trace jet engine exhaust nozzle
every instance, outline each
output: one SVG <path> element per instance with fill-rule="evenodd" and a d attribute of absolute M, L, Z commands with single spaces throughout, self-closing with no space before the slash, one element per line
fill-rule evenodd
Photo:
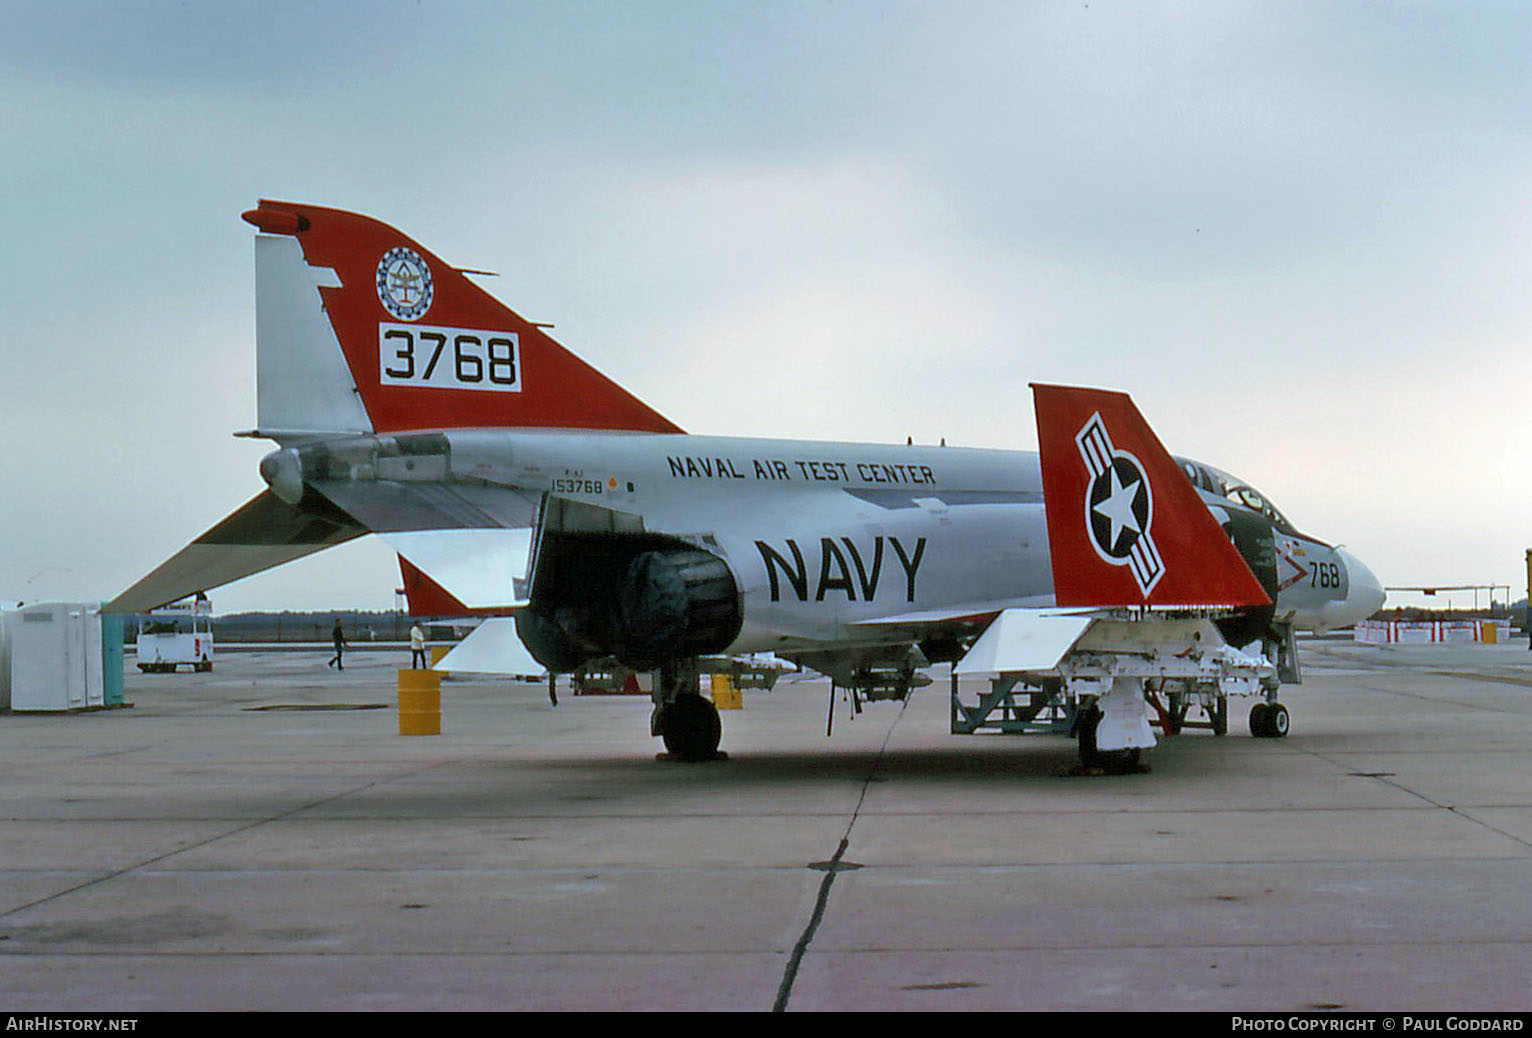
<path fill-rule="evenodd" d="M 303 496 L 304 481 L 301 461 L 296 450 L 288 448 L 270 453 L 261 460 L 259 468 L 260 474 L 275 495 L 285 503 L 296 506 Z"/>

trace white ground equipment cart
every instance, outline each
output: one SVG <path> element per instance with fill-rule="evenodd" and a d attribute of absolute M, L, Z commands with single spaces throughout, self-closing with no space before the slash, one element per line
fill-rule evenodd
<path fill-rule="evenodd" d="M 183 665 L 191 666 L 194 671 L 207 672 L 213 669 L 214 648 L 211 602 L 200 593 L 196 598 L 175 603 L 152 611 L 140 617 L 136 652 L 137 667 L 144 673 L 171 673 Z"/>

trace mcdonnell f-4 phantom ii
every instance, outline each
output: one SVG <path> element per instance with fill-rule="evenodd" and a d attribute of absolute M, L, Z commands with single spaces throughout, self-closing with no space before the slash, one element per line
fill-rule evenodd
<path fill-rule="evenodd" d="M 1382 605 L 1380 582 L 1352 555 L 1299 532 L 1254 489 L 1210 466 L 1169 456 L 1126 394 L 1035 384 L 1039 452 L 690 436 L 406 235 L 364 215 L 264 200 L 242 217 L 257 229 L 257 428 L 246 433 L 278 444 L 259 464 L 267 488 L 106 606 L 108 612 L 140 612 L 371 533 L 396 550 L 415 614 L 491 616 L 455 650 L 481 671 L 508 673 L 569 673 L 604 660 L 655 674 L 651 733 L 686 760 L 716 756 L 720 715 L 699 691 L 699 660 L 766 652 L 830 676 L 839 687 L 906 694 L 928 664 L 951 663 L 955 674 L 1008 675 L 1067 703 L 1088 765 L 1155 746 L 1152 705 L 1204 709 L 1221 735 L 1229 693 L 1253 696 L 1252 732 L 1280 737 L 1289 727 L 1279 685 L 1299 679 L 1293 632 L 1350 626 Z"/>

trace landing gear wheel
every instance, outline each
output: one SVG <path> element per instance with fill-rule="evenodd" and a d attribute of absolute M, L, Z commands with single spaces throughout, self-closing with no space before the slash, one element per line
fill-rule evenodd
<path fill-rule="evenodd" d="M 1210 713 L 1211 730 L 1215 736 L 1226 736 L 1228 729 L 1228 706 L 1227 697 L 1219 696 L 1216 706 Z"/>
<path fill-rule="evenodd" d="M 687 694 L 678 697 L 672 702 L 664 706 L 662 713 L 662 738 L 667 751 L 679 759 L 686 761 L 703 761 L 718 758 L 718 746 L 721 739 L 721 720 L 713 703 L 700 695 Z"/>
<path fill-rule="evenodd" d="M 1130 774 L 1140 772 L 1140 752 L 1137 748 L 1112 751 L 1100 751 L 1096 744 L 1096 730 L 1103 715 L 1099 707 L 1093 703 L 1088 707 L 1081 708 L 1076 717 L 1075 728 L 1078 744 L 1081 770 L 1087 774 Z"/>
<path fill-rule="evenodd" d="M 1088 704 L 1080 706 L 1075 717 L 1073 734 L 1076 736 L 1081 767 L 1087 770 L 1098 768 L 1099 753 L 1096 748 L 1096 730 L 1102 714 L 1093 701 Z"/>
<path fill-rule="evenodd" d="M 1253 736 L 1264 738 L 1282 738 L 1288 734 L 1290 723 L 1289 713 L 1283 704 L 1274 702 L 1270 703 L 1258 703 L 1252 708 L 1250 716 L 1250 728 Z"/>

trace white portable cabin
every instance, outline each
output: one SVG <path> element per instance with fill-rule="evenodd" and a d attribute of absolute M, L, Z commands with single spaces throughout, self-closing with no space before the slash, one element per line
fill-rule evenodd
<path fill-rule="evenodd" d="M 23 711 L 64 711 L 102 708 L 105 704 L 103 676 L 103 642 L 99 603 L 39 603 L 4 611 L 0 627 L 0 710 Z"/>

